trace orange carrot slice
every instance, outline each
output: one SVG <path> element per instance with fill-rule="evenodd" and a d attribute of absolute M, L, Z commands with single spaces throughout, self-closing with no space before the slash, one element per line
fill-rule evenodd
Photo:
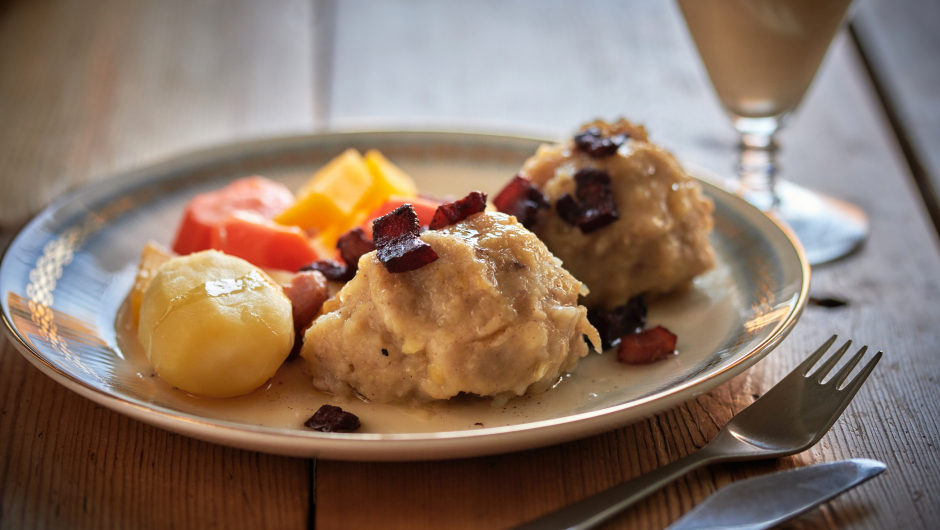
<path fill-rule="evenodd" d="M 303 231 L 298 228 L 280 225 L 254 212 L 240 211 L 232 214 L 226 219 L 214 227 L 211 233 L 211 248 L 219 250 L 227 254 L 241 258 L 259 267 L 295 271 L 303 265 L 320 259 L 319 255 L 309 243 Z"/>
<path fill-rule="evenodd" d="M 294 198 L 290 190 L 281 184 L 259 176 L 254 176 L 237 180 L 219 190 L 200 194 L 191 199 L 187 206 L 172 248 L 175 253 L 183 255 L 211 248 L 211 233 L 214 226 L 223 221 L 236 211 L 249 211 L 254 212 L 267 219 L 274 217 L 294 202 Z"/>

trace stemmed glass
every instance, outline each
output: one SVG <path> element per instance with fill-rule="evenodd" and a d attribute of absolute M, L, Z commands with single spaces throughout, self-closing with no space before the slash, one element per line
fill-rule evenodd
<path fill-rule="evenodd" d="M 800 103 L 844 17 L 851 0 L 677 0 L 719 98 L 741 136 L 739 175 L 735 191 L 763 210 L 774 213 L 788 223 L 801 241 L 811 264 L 825 263 L 850 253 L 867 238 L 869 230 L 866 216 L 857 206 L 817 193 L 777 178 L 777 144 L 774 137 Z"/>

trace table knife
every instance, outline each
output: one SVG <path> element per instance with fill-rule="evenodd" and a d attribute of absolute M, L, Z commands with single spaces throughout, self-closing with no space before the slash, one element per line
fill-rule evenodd
<path fill-rule="evenodd" d="M 883 472 L 887 468 L 883 462 L 866 459 L 852 459 L 844 461 L 818 464 L 761 476 L 733 483 L 719 490 L 667 528 L 667 530 L 710 530 L 714 529 L 755 530 L 769 529 L 806 511 L 854 487 Z"/>

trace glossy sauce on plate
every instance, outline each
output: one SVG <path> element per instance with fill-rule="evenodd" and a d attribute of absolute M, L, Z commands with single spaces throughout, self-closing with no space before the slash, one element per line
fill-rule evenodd
<path fill-rule="evenodd" d="M 684 366 L 710 355 L 732 329 L 734 319 L 733 290 L 727 290 L 729 270 L 719 262 L 718 268 L 695 280 L 692 286 L 682 292 L 650 303 L 649 326 L 664 325 L 679 336 L 677 348 L 679 354 L 650 365 L 627 365 L 617 361 L 615 349 L 601 354 L 593 351 L 581 359 L 573 372 L 561 377 L 555 387 L 545 392 L 511 399 L 504 406 L 497 406 L 489 399 L 459 396 L 450 400 L 418 405 L 368 403 L 360 400 L 343 400 L 318 391 L 312 385 L 305 361 L 301 358 L 286 362 L 271 379 L 260 388 L 246 396 L 218 399 L 193 396 L 172 387 L 155 374 L 138 342 L 126 303 L 118 314 L 116 325 L 118 345 L 124 354 L 124 361 L 115 368 L 119 379 L 134 380 L 145 393 L 158 394 L 169 406 L 193 415 L 225 421 L 276 428 L 305 430 L 303 423 L 323 404 L 337 405 L 359 417 L 362 423 L 361 433 L 412 433 L 457 431 L 506 426 L 556 418 L 603 408 L 622 401 L 624 388 L 641 395 L 646 381 L 660 380 L 670 372 L 681 373 Z M 707 318 L 709 325 L 703 325 L 702 318 Z"/>

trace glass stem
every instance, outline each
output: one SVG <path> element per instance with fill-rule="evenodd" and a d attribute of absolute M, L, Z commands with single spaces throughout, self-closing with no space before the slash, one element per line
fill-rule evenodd
<path fill-rule="evenodd" d="M 739 183 L 738 193 L 750 202 L 765 211 L 769 211 L 779 206 L 780 200 L 774 189 L 778 170 L 777 155 L 778 147 L 774 139 L 775 134 L 779 127 L 778 121 L 760 123 L 758 127 L 754 122 L 759 120 L 740 120 L 745 123 L 736 123 L 741 134 L 740 153 L 740 159 L 738 167 Z"/>

